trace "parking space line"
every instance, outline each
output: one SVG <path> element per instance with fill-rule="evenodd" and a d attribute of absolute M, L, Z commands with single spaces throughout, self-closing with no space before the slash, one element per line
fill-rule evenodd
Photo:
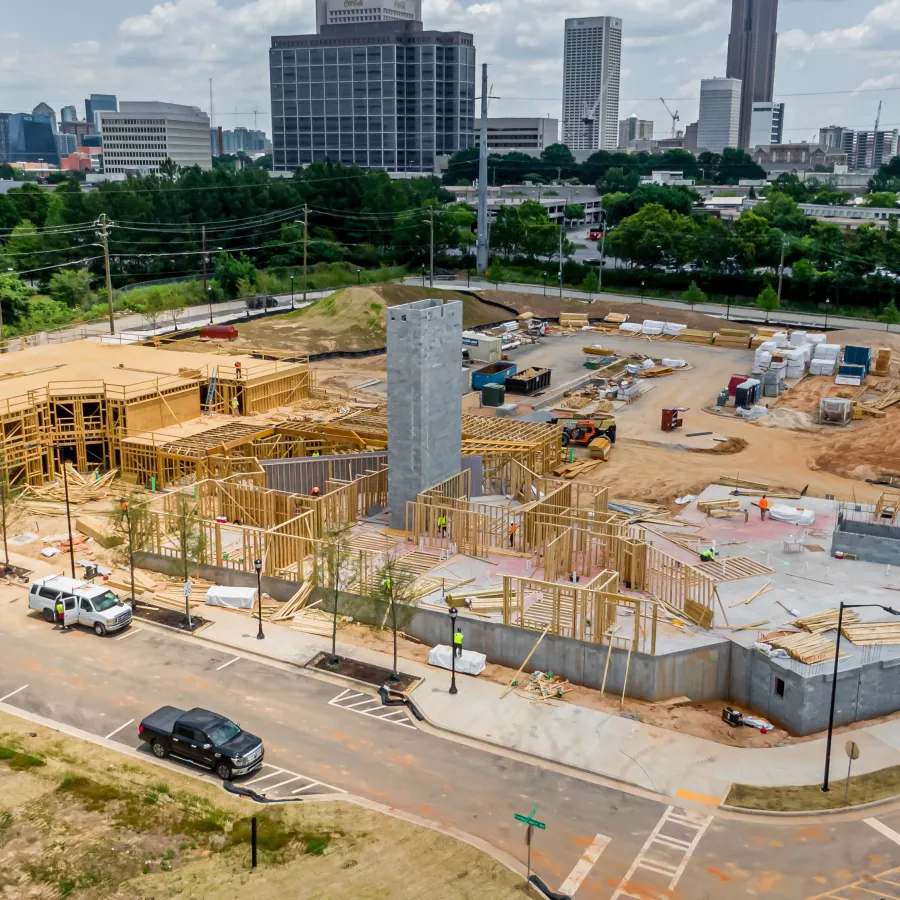
<path fill-rule="evenodd" d="M 135 629 L 131 629 L 124 634 L 113 639 L 118 641 L 126 638 L 134 634 L 139 633 L 145 629 L 140 628 Z"/>
<path fill-rule="evenodd" d="M 11 697 L 20 692 L 26 689 L 30 685 L 25 684 L 11 692 L 0 698 L 0 702 L 4 702 Z"/>
<path fill-rule="evenodd" d="M 216 671 L 220 671 L 229 666 L 240 659 L 242 657 L 236 656 L 234 658 L 217 667 Z"/>
<path fill-rule="evenodd" d="M 880 833 L 885 837 L 897 844 L 900 845 L 900 834 L 875 818 L 867 818 L 862 821 L 869 826 Z"/>
<path fill-rule="evenodd" d="M 107 734 L 105 739 L 110 739 L 115 735 L 134 722 L 134 719 L 132 718 L 108 734 Z"/>
<path fill-rule="evenodd" d="M 559 893 L 573 896 L 590 873 L 600 856 L 611 841 L 610 837 L 598 833 L 594 840 L 574 867 L 566 880 L 559 889 Z"/>
<path fill-rule="evenodd" d="M 321 782 L 311 781 L 310 783 L 298 789 L 293 790 L 290 794 L 298 794 L 303 792 L 311 788 L 322 784 Z"/>
<path fill-rule="evenodd" d="M 305 777 L 301 775 L 297 775 L 275 785 L 269 786 L 265 789 L 268 791 L 274 791 L 288 784 Z"/>
<path fill-rule="evenodd" d="M 261 781 L 267 780 L 277 775 L 282 774 L 285 770 L 278 768 L 273 767 L 274 771 L 270 773 L 256 778 L 246 783 L 247 786 L 257 783 Z"/>

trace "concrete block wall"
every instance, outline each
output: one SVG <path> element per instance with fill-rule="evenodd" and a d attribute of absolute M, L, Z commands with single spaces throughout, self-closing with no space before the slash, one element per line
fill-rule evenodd
<path fill-rule="evenodd" d="M 900 565 L 900 528 L 887 524 L 859 522 L 843 519 L 833 533 L 831 550 L 832 554 L 837 551 L 855 554 L 859 560 L 877 563 Z"/>
<path fill-rule="evenodd" d="M 461 366 L 462 302 L 445 303 L 440 299 L 428 299 L 387 309 L 388 469 L 389 504 L 391 527 L 405 527 L 406 503 L 415 499 L 421 491 L 458 473 L 461 450 L 462 397 L 457 376 Z"/>

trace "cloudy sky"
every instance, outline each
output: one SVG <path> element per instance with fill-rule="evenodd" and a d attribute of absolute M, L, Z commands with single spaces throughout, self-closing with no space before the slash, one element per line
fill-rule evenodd
<path fill-rule="evenodd" d="M 73 103 L 84 116 L 84 97 L 91 93 L 116 93 L 120 99 L 172 101 L 209 107 L 209 78 L 214 80 L 216 123 L 227 128 L 237 124 L 269 130 L 267 51 L 270 35 L 314 31 L 314 0 L 95 0 L 87 6 L 66 0 L 33 0 L 9 5 L 3 15 L 4 42 L 0 63 L 0 111 L 29 111 L 41 100 L 56 108 Z M 425 27 L 474 32 L 479 62 L 489 62 L 492 91 L 491 115 L 559 115 L 564 17 L 611 14 L 624 20 L 620 118 L 632 113 L 655 120 L 657 137 L 665 134 L 671 124 L 658 98 L 662 94 L 687 123 L 696 119 L 700 78 L 723 75 L 731 0 L 449 0 L 424 0 Z M 776 98 L 786 102 L 786 140 L 812 140 L 819 126 L 833 123 L 858 128 L 872 128 L 879 100 L 883 100 L 882 126 L 900 128 L 900 0 L 780 0 Z"/>

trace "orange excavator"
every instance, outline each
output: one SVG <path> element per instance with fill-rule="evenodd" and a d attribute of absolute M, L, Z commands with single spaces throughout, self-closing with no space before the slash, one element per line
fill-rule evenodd
<path fill-rule="evenodd" d="M 593 440 L 599 437 L 604 437 L 614 444 L 616 439 L 616 421 L 611 415 L 603 418 L 585 419 L 562 419 L 558 420 L 563 426 L 561 441 L 563 447 L 572 446 L 589 446 Z"/>

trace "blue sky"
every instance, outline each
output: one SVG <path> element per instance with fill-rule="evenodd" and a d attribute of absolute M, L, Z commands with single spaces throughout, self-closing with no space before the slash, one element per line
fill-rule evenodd
<path fill-rule="evenodd" d="M 216 124 L 269 127 L 266 55 L 270 34 L 304 33 L 314 29 L 313 0 L 97 0 L 87 7 L 64 0 L 33 0 L 4 10 L 4 52 L 0 59 L 0 111 L 27 111 L 43 100 L 55 108 L 74 103 L 82 116 L 84 97 L 91 93 L 116 93 L 121 99 L 173 101 L 209 107 L 209 78 L 214 78 Z M 559 115 L 563 18 L 568 16 L 615 15 L 625 21 L 620 118 L 632 113 L 655 120 L 657 137 L 667 133 L 671 124 L 657 97 L 665 96 L 684 124 L 696 119 L 700 78 L 723 75 L 731 0 L 423 0 L 426 27 L 474 32 L 479 62 L 489 62 L 493 96 L 491 115 Z M 786 140 L 811 140 L 823 124 L 872 128 L 879 99 L 884 101 L 882 125 L 900 128 L 900 0 L 780 0 L 776 95 L 786 103 Z"/>

